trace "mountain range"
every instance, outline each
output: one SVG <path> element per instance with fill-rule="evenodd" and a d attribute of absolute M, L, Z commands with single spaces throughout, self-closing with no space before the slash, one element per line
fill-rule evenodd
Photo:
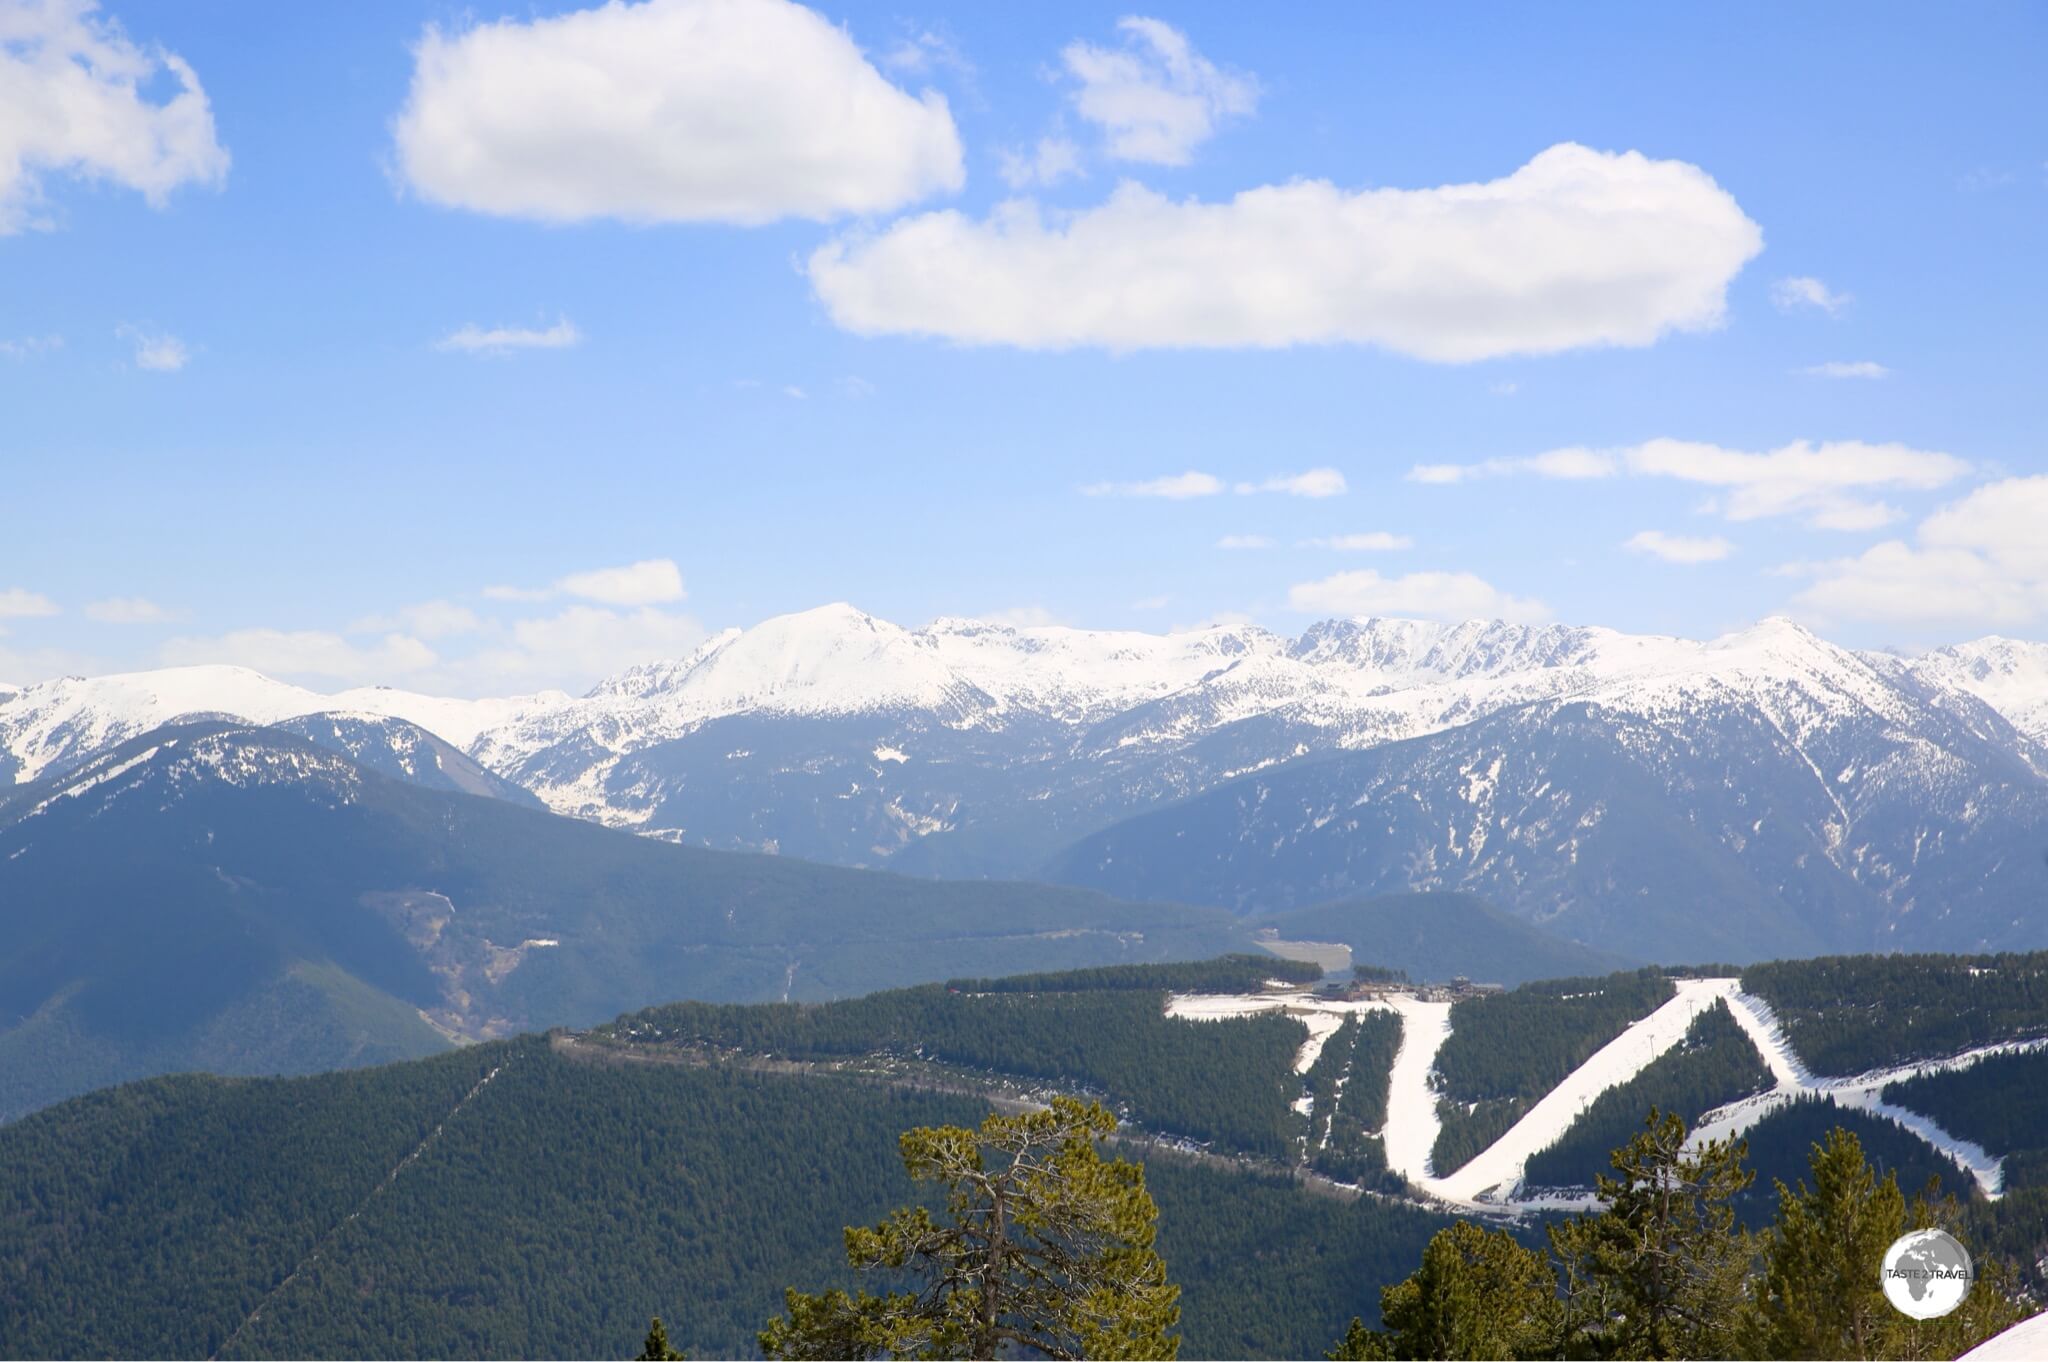
<path fill-rule="evenodd" d="M 76 1092 L 154 1073 L 196 1068 L 231 1074 L 300 1073 L 426 1054 L 456 1043 L 612 1017 L 624 1008 L 674 999 L 813 999 L 952 976 L 1205 956 L 1246 945 L 1247 929 L 1219 909 L 1116 903 L 1090 890 L 988 881 L 948 882 L 665 844 L 460 789 L 462 781 L 495 780 L 453 760 L 390 774 L 389 751 L 435 752 L 436 739 L 391 719 L 371 760 L 334 748 L 335 726 L 321 721 L 307 735 L 216 720 L 158 728 L 63 771 L 0 793 L 0 1121 Z"/>
<path fill-rule="evenodd" d="M 689 845 L 944 877 L 1053 879 L 1099 888 L 1126 899 L 1184 901 L 1261 916 L 1351 896 L 1420 890 L 1476 892 L 1517 918 L 1623 957 L 1744 960 L 1829 950 L 1972 949 L 2048 944 L 2048 645 L 1990 638 L 1913 657 L 1845 650 L 1782 618 L 1706 643 L 1578 626 L 1370 619 L 1325 620 L 1292 639 L 1244 624 L 1160 635 L 942 620 L 912 631 L 838 604 L 715 635 L 685 659 L 631 668 L 574 699 L 557 693 L 461 702 L 372 687 L 326 697 L 236 668 L 206 667 L 41 683 L 0 698 L 0 779 L 59 774 L 170 719 L 212 714 L 261 724 L 295 719 L 304 735 L 405 780 L 407 761 L 458 789 L 537 800 L 556 813 Z M 441 740 L 422 754 L 416 728 Z"/>

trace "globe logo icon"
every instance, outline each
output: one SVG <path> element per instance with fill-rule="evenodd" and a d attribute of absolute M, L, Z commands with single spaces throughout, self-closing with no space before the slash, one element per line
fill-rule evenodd
<path fill-rule="evenodd" d="M 1964 1300 L 1975 1277 L 1969 1254 L 1953 1236 L 1934 1228 L 1905 1233 L 1888 1248 L 1883 1261 L 1880 1285 L 1893 1307 L 1915 1320 L 1929 1320 L 1949 1314 Z"/>

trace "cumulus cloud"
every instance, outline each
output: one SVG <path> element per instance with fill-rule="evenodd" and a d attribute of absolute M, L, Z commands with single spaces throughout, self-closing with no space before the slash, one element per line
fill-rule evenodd
<path fill-rule="evenodd" d="M 1407 476 L 1417 482 L 1445 484 L 1520 473 L 1556 479 L 1594 479 L 1627 474 L 1671 479 L 1716 488 L 1715 510 L 1735 521 L 1798 515 L 1815 528 L 1851 531 L 1876 529 L 1898 518 L 1896 509 L 1867 497 L 1878 490 L 1929 491 L 1945 486 L 1970 470 L 1967 462 L 1943 452 L 1919 450 L 1897 443 L 1795 441 L 1767 452 L 1740 451 L 1702 442 L 1661 438 L 1611 451 L 1571 447 L 1524 458 L 1502 458 L 1466 465 L 1417 465 Z"/>
<path fill-rule="evenodd" d="M 357 620 L 350 625 L 350 633 L 375 633 L 399 631 L 424 639 L 435 639 L 477 632 L 484 627 L 482 620 L 469 608 L 444 600 L 433 600 L 403 607 L 391 612 L 371 615 Z"/>
<path fill-rule="evenodd" d="M 556 349 L 574 347 L 583 339 L 581 332 L 565 316 L 546 329 L 508 327 L 482 328 L 473 323 L 465 325 L 436 342 L 436 349 L 475 354 L 502 354 L 519 349 Z"/>
<path fill-rule="evenodd" d="M 1222 536 L 1216 543 L 1216 548 L 1224 550 L 1257 550 L 1272 547 L 1272 541 L 1268 536 L 1253 534 L 1231 534 Z"/>
<path fill-rule="evenodd" d="M 1323 180 L 1250 189 L 1225 202 L 1175 201 L 1135 183 L 1122 184 L 1102 206 L 1050 216 L 1030 200 L 1010 200 L 980 222 L 954 210 L 910 216 L 875 234 L 847 234 L 812 253 L 807 272 L 834 322 L 854 333 L 928 335 L 965 343 L 1042 349 L 1283 347 L 1307 344 L 1367 344 L 1442 363 L 1654 341 L 1670 332 L 1711 329 L 1724 319 L 1726 286 L 1762 245 L 1761 232 L 1730 195 L 1695 165 L 1562 143 L 1498 181 L 1423 189 L 1343 190 Z"/>
<path fill-rule="evenodd" d="M 1540 622 L 1549 618 L 1551 611 L 1539 601 L 1508 595 L 1472 573 L 1420 572 L 1390 578 L 1371 570 L 1355 570 L 1292 586 L 1287 597 L 1291 610 L 1328 615 L 1421 617 L 1457 621 L 1476 618 L 1490 618 L 1523 623 Z"/>
<path fill-rule="evenodd" d="M 1239 482 L 1234 489 L 1240 495 L 1263 493 L 1278 493 L 1305 498 L 1320 499 L 1341 495 L 1347 491 L 1347 483 L 1342 473 L 1335 469 L 1324 467 L 1309 470 L 1299 474 L 1277 476 L 1256 482 Z"/>
<path fill-rule="evenodd" d="M 1064 70 L 1077 86 L 1070 99 L 1079 117 L 1101 128 L 1108 154 L 1119 160 L 1176 166 L 1187 164 L 1195 147 L 1209 138 L 1223 119 L 1251 113 L 1256 107 L 1259 86 L 1251 77 L 1225 72 L 1196 51 L 1184 33 L 1158 19 L 1134 16 L 1118 21 L 1122 45 L 1111 49 L 1076 40 L 1061 53 Z"/>
<path fill-rule="evenodd" d="M 218 143 L 207 97 L 193 68 L 176 54 L 139 47 L 114 20 L 100 16 L 93 0 L 12 0 L 0 6 L 0 236 L 52 225 L 44 211 L 44 178 L 50 174 L 115 184 L 141 193 L 152 206 L 162 208 L 173 190 L 188 183 L 217 185 L 225 181 L 230 156 Z M 143 92 L 167 74 L 178 90 L 159 103 Z"/>
<path fill-rule="evenodd" d="M 1881 379 L 1889 376 L 1891 372 L 1887 367 L 1874 361 L 1832 361 L 1805 367 L 1800 372 L 1809 376 L 1837 379 Z"/>
<path fill-rule="evenodd" d="M 1006 148 L 999 152 L 1001 177 L 1013 189 L 1052 185 L 1083 173 L 1079 148 L 1069 139 L 1057 136 L 1045 136 L 1028 153 Z"/>
<path fill-rule="evenodd" d="M 54 616 L 59 613 L 59 607 L 46 595 L 17 586 L 0 590 L 0 620 Z"/>
<path fill-rule="evenodd" d="M 963 183 L 962 148 L 946 100 L 934 91 L 914 98 L 884 79 L 845 32 L 815 12 L 786 0 L 612 0 L 600 7 L 526 21 L 510 18 L 453 32 L 428 26 L 416 46 L 412 88 L 393 126 L 399 171 L 412 189 L 430 202 L 492 214 L 552 222 L 613 218 L 636 222 L 716 222 L 758 224 L 789 217 L 818 220 L 894 209 Z"/>
<path fill-rule="evenodd" d="M 1924 627 L 2017 627 L 2048 618 L 2048 543 L 2040 529 L 2048 520 L 2048 474 L 2004 479 L 1977 488 L 1928 516 L 1917 529 L 1917 543 L 1895 538 L 1874 546 L 1859 556 L 1819 563 L 1789 565 L 1785 571 L 1815 579 L 1796 598 L 1796 605 L 1825 619 L 1861 619 Z"/>
<path fill-rule="evenodd" d="M 130 343 L 133 353 L 133 361 L 139 369 L 156 372 L 178 372 L 189 362 L 190 352 L 185 343 L 176 336 L 147 327 L 124 323 L 115 329 L 117 337 Z"/>
<path fill-rule="evenodd" d="M 88 603 L 84 608 L 85 615 L 96 622 L 123 625 L 136 625 L 162 623 L 178 618 L 175 613 L 144 597 L 133 596 L 103 599 Z"/>
<path fill-rule="evenodd" d="M 569 574 L 545 588 L 526 588 L 504 585 L 485 587 L 483 594 L 490 599 L 505 601 L 541 601 L 565 595 L 610 605 L 639 606 L 667 603 L 683 599 L 686 593 L 679 567 L 670 559 L 651 559 L 625 565 Z"/>
<path fill-rule="evenodd" d="M 1305 546 L 1329 549 L 1344 552 L 1384 552 L 1404 550 L 1413 547 L 1413 540 L 1409 537 L 1382 531 L 1340 535 L 1303 541 Z"/>
<path fill-rule="evenodd" d="M 1793 312 L 1805 310 L 1818 310 L 1831 316 L 1838 315 L 1852 300 L 1852 294 L 1833 292 L 1821 279 L 1809 276 L 1795 276 L 1774 280 L 1771 291 L 1772 302 L 1782 311 Z"/>
<path fill-rule="evenodd" d="M 1798 515 L 1817 528 L 1863 531 L 1896 517 L 1889 507 L 1864 499 L 1873 490 L 1930 491 L 1948 484 L 1968 471 L 1969 464 L 1946 453 L 1919 450 L 1897 443 L 1873 444 L 1860 441 L 1796 442 L 1765 452 L 1737 451 L 1706 443 L 1658 439 L 1625 452 L 1631 473 L 1666 477 L 1723 489 L 1723 514 L 1736 521 Z"/>
<path fill-rule="evenodd" d="M 1637 532 L 1622 544 L 1625 549 L 1650 555 L 1671 563 L 1693 565 L 1725 559 L 1733 552 L 1733 545 L 1722 537 L 1694 537 L 1671 535 L 1655 530 Z"/>
<path fill-rule="evenodd" d="M 686 655 L 706 637 L 702 625 L 693 617 L 649 607 L 623 611 L 588 605 L 573 605 L 555 614 L 517 620 L 470 654 L 444 662 L 432 675 L 433 682 L 456 692 L 482 694 L 557 686 L 577 691 L 630 666 Z"/>
<path fill-rule="evenodd" d="M 1225 485 L 1221 479 L 1203 472 L 1191 471 L 1179 474 L 1132 482 L 1098 482 L 1081 488 L 1083 495 L 1093 497 L 1131 497 L 1179 500 L 1218 495 L 1224 491 Z"/>
<path fill-rule="evenodd" d="M 324 631 L 248 628 L 214 636 L 181 636 L 166 641 L 159 652 L 163 663 L 174 666 L 222 663 L 248 667 L 274 676 L 351 684 L 379 684 L 421 673 L 438 660 L 434 650 L 418 639 L 396 632 L 365 646 L 340 635 Z"/>

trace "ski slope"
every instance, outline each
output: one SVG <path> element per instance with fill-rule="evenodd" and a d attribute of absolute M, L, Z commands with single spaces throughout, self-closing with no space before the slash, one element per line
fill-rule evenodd
<path fill-rule="evenodd" d="M 1584 1204 L 1584 1198 L 1524 1198 L 1521 1185 L 1529 1158 L 1557 1142 L 1604 1092 L 1629 1081 L 1681 1042 L 1697 1017 L 1724 1002 L 1776 1081 L 1773 1089 L 1704 1114 L 1690 1136 L 1691 1143 L 1738 1137 L 1768 1115 L 1794 1101 L 1816 1097 L 1893 1122 L 1921 1139 L 1972 1177 L 1993 1199 L 2002 1192 L 2002 1160 L 1979 1145 L 1951 1134 L 1930 1118 L 1882 1100 L 1884 1086 L 1910 1077 L 1968 1067 L 1990 1056 L 2048 1048 L 2048 1039 L 1988 1045 L 1959 1055 L 1846 1077 L 1817 1076 L 1800 1060 L 1766 1002 L 1741 990 L 1739 978 L 1676 979 L 1674 996 L 1603 1046 L 1541 1099 L 1499 1139 L 1458 1169 L 1440 1173 L 1432 1164 L 1433 1149 L 1441 1127 L 1435 1062 L 1452 1029 L 1452 1003 L 1403 994 L 1357 1002 L 1319 998 L 1302 989 L 1242 995 L 1190 994 L 1169 997 L 1167 1015 L 1196 1022 L 1277 1012 L 1301 1022 L 1309 1034 L 1294 1059 L 1294 1073 L 1305 1074 L 1348 1014 L 1387 1009 L 1401 1018 L 1402 1036 L 1390 1074 L 1383 1139 L 1388 1164 L 1417 1191 L 1461 1209 L 1523 1210 Z M 1307 1115 L 1306 1094 L 1293 1107 Z"/>

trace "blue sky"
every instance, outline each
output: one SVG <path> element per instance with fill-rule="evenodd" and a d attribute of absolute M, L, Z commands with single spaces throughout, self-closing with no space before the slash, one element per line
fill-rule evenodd
<path fill-rule="evenodd" d="M 0 4 L 0 671 L 0 681 L 197 660 L 241 661 L 321 686 L 370 681 L 479 693 L 587 681 L 621 662 L 684 651 L 703 631 L 843 598 L 907 625 L 948 613 L 1156 630 L 1238 615 L 1290 632 L 1323 613 L 1494 614 L 1704 636 L 1785 611 L 1848 643 L 1911 645 L 2048 630 L 2042 319 L 2048 312 L 2048 109 L 2036 87 L 2048 16 L 2039 6 L 1336 6 L 1275 22 L 1244 7 L 788 5 L 782 0 L 658 0 L 650 6 L 202 3 Z"/>

